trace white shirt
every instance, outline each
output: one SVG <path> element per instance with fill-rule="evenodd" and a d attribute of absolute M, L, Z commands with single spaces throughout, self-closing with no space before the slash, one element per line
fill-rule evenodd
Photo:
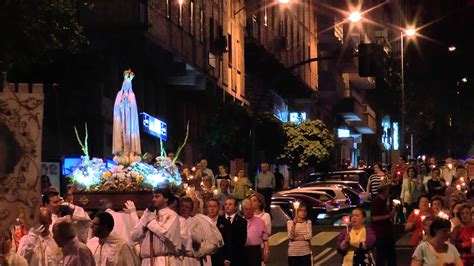
<path fill-rule="evenodd" d="M 88 241 L 87 245 L 93 254 L 97 266 L 136 266 L 140 265 L 139 259 L 134 252 L 131 247 L 125 239 L 112 232 L 106 239 L 104 244 L 102 246 L 99 242 L 99 237 L 94 237 L 89 240 Z"/>
<path fill-rule="evenodd" d="M 31 229 L 28 234 L 22 237 L 20 241 L 17 253 L 21 256 L 25 258 L 30 265 L 43 266 L 52 266 L 61 265 L 60 262 L 62 261 L 63 257 L 61 250 L 57 245 L 53 238 L 51 233 L 44 237 L 40 235 L 35 234 Z"/>
<path fill-rule="evenodd" d="M 68 242 L 63 248 L 62 246 L 62 251 L 64 256 L 63 263 L 64 266 L 96 266 L 95 261 L 93 255 L 88 247 L 84 243 L 80 242 L 77 238 L 74 238 Z"/>
<path fill-rule="evenodd" d="M 228 221 L 228 217 L 230 217 L 230 223 L 232 224 L 235 217 L 236 213 L 235 213 L 231 215 L 230 216 L 226 214 L 226 218 Z"/>
<path fill-rule="evenodd" d="M 106 211 L 111 214 L 114 220 L 114 227 L 111 234 L 115 234 L 120 237 L 126 240 L 129 245 L 133 246 L 137 243 L 131 239 L 131 233 L 137 224 L 138 224 L 139 220 L 138 216 L 136 212 L 130 213 L 132 214 L 117 212 L 108 208 Z"/>
<path fill-rule="evenodd" d="M 447 243 L 448 249 L 446 253 L 437 253 L 431 245 L 427 242 L 422 242 L 416 249 L 412 257 L 414 260 L 421 261 L 423 266 L 429 266 L 442 265 L 452 263 L 456 264 L 456 260 L 460 258 L 460 255 L 456 248 L 451 244 Z"/>
<path fill-rule="evenodd" d="M 178 215 L 174 211 L 167 207 L 158 211 L 158 215 L 154 212 L 149 212 L 147 209 L 137 225 L 134 229 L 131 235 L 132 240 L 141 243 L 141 248 L 140 255 L 142 259 L 142 265 L 164 265 L 169 262 L 173 265 L 181 265 L 175 259 L 182 245 L 180 226 Z"/>

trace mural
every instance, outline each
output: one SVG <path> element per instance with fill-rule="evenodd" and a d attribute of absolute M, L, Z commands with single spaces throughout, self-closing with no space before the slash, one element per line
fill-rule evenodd
<path fill-rule="evenodd" d="M 2 90 L 0 87 L 0 230 L 2 231 L 11 227 L 19 216 L 30 226 L 37 217 L 37 212 L 41 203 L 40 199 L 41 195 L 40 189 L 41 183 L 41 151 L 43 108 L 44 98 L 42 85 L 33 83 L 31 92 L 28 84 L 7 84 Z"/>

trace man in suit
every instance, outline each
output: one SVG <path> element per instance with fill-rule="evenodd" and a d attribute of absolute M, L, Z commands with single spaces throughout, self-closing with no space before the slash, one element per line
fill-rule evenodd
<path fill-rule="evenodd" d="M 224 247 L 218 248 L 216 252 L 211 256 L 212 261 L 212 265 L 224 265 L 224 261 L 226 257 L 228 257 L 231 251 L 230 249 L 230 245 L 225 245 L 226 243 L 230 243 L 231 239 L 231 224 L 226 220 L 224 216 L 218 214 L 221 208 L 220 201 L 215 198 L 211 198 L 207 203 L 206 207 L 208 213 L 208 217 L 212 223 L 216 225 L 222 237 L 224 242 Z"/>
<path fill-rule="evenodd" d="M 224 266 L 243 266 L 245 262 L 244 260 L 244 249 L 247 238 L 247 222 L 244 218 L 237 214 L 239 204 L 237 199 L 230 195 L 225 202 L 224 210 L 226 215 L 217 220 L 217 226 L 223 235 L 224 241 Z M 223 264 L 215 264 L 219 266 Z"/>

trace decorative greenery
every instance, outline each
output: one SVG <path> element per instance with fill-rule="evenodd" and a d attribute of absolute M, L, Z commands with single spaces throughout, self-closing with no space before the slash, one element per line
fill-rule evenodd
<path fill-rule="evenodd" d="M 300 124 L 290 123 L 285 123 L 283 127 L 287 137 L 288 142 L 284 148 L 284 152 L 279 156 L 279 160 L 283 163 L 288 164 L 295 168 L 305 168 L 323 163 L 330 158 L 331 150 L 334 147 L 333 134 L 328 130 L 323 122 L 319 120 L 308 120 Z"/>
<path fill-rule="evenodd" d="M 85 157 L 89 158 L 88 143 L 88 132 L 87 123 L 85 123 L 85 135 L 84 142 L 82 142 L 79 136 L 76 126 L 74 126 L 74 130 L 75 132 L 76 138 L 80 145 Z"/>

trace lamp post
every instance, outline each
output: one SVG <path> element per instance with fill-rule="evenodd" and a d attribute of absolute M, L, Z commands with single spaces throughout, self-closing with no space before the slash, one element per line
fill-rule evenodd
<path fill-rule="evenodd" d="M 405 115 L 406 111 L 405 100 L 405 87 L 404 64 L 404 37 L 406 37 L 410 38 L 415 36 L 416 35 L 416 31 L 414 28 L 410 27 L 400 32 L 400 42 L 401 48 L 400 46 L 401 60 L 401 82 L 400 86 L 401 90 L 401 125 L 400 129 L 401 135 L 400 141 L 401 143 L 400 148 L 401 146 L 401 153 L 404 154 L 406 148 L 405 143 Z M 413 148 L 411 148 L 411 157 L 413 157 Z"/>

